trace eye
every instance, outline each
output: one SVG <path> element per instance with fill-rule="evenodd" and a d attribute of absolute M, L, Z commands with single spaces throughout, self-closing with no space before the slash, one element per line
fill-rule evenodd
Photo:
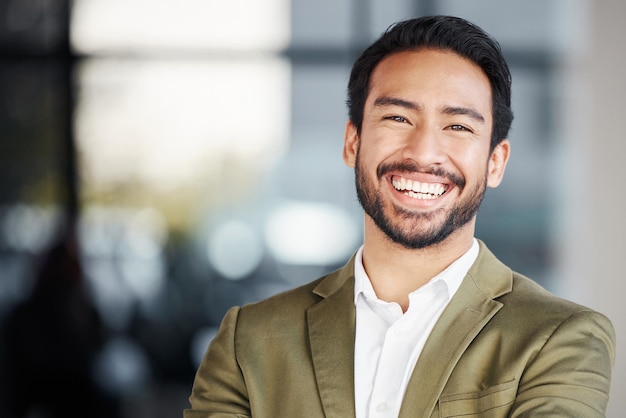
<path fill-rule="evenodd" d="M 453 124 L 448 127 L 448 128 L 453 131 L 457 131 L 462 132 L 462 131 L 473 132 L 472 130 L 467 127 L 463 125 L 457 124 Z"/>
<path fill-rule="evenodd" d="M 389 116 L 385 117 L 385 119 L 390 120 L 401 123 L 408 123 L 408 120 L 405 118 L 401 116 L 395 115 L 391 115 L 393 116 Z"/>

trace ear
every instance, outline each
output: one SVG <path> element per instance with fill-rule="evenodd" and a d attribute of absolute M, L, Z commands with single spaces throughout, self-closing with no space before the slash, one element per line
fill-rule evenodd
<path fill-rule="evenodd" d="M 346 165 L 350 167 L 354 168 L 356 164 L 356 157 L 359 145 L 359 139 L 357 129 L 351 121 L 347 121 L 344 137 L 343 159 Z"/>
<path fill-rule="evenodd" d="M 508 140 L 504 139 L 495 147 L 490 156 L 488 164 L 487 179 L 487 186 L 490 187 L 495 188 L 501 183 L 509 157 L 510 151 L 510 144 Z"/>

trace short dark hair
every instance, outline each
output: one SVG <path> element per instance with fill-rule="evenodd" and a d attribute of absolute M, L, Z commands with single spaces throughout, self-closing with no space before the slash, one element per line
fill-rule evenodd
<path fill-rule="evenodd" d="M 427 16 L 399 22 L 389 27 L 378 40 L 362 52 L 353 65 L 348 86 L 348 101 L 349 117 L 360 135 L 363 119 L 364 106 L 368 95 L 371 75 L 378 64 L 385 58 L 394 53 L 425 48 L 451 51 L 474 62 L 481 68 L 489 80 L 492 92 L 492 105 L 493 121 L 491 141 L 491 150 L 507 137 L 513 118 L 511 107 L 511 73 L 503 56 L 499 43 L 479 27 L 461 18 L 449 16 Z"/>

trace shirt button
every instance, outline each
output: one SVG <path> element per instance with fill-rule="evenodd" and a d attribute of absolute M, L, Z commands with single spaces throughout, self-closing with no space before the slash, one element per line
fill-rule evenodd
<path fill-rule="evenodd" d="M 383 412 L 387 411 L 388 407 L 387 403 L 385 402 L 380 402 L 376 407 L 376 411 L 379 412 Z"/>

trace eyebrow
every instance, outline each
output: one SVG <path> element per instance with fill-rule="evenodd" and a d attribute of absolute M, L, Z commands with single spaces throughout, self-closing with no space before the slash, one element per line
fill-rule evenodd
<path fill-rule="evenodd" d="M 478 122 L 484 123 L 485 119 L 482 114 L 472 108 L 462 107 L 451 106 L 447 106 L 442 109 L 442 113 L 449 115 L 465 115 L 473 119 Z"/>
<path fill-rule="evenodd" d="M 416 110 L 421 110 L 422 106 L 414 102 L 409 101 L 394 97 L 387 96 L 383 96 L 378 98 L 374 102 L 374 106 L 379 107 L 390 106 L 390 105 L 402 107 L 407 109 Z"/>
<path fill-rule="evenodd" d="M 387 96 L 383 96 L 376 99 L 374 102 L 374 107 L 397 106 L 412 110 L 422 110 L 423 106 L 415 102 L 409 101 L 395 97 Z M 478 122 L 483 123 L 485 122 L 485 117 L 479 112 L 472 108 L 459 106 L 445 106 L 441 109 L 441 113 L 448 115 L 465 115 L 473 119 Z"/>

